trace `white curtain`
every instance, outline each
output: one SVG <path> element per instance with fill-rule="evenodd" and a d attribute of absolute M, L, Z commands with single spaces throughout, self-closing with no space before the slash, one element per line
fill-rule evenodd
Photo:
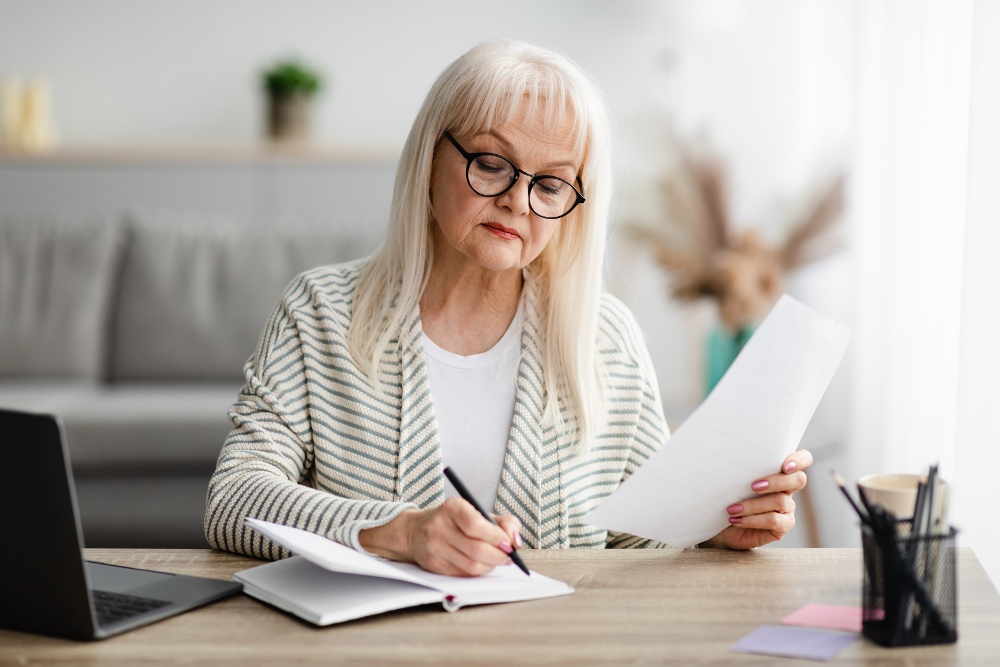
<path fill-rule="evenodd" d="M 995 513 L 1000 465 L 1000 327 L 1000 1 L 980 0 L 976 3 L 973 46 L 969 146 L 967 218 L 962 296 L 961 351 L 959 366 L 957 427 L 955 459 L 955 521 L 965 530 L 960 543 L 973 547 L 994 583 L 1000 586 L 1000 536 Z"/>
<path fill-rule="evenodd" d="M 1000 193 L 997 86 L 1000 81 L 1000 13 L 995 0 L 901 0 L 858 3 L 856 148 L 852 165 L 848 212 L 854 263 L 852 276 L 856 307 L 851 356 L 850 472 L 856 475 L 878 472 L 920 472 L 936 461 L 954 488 L 952 521 L 963 529 L 961 543 L 973 547 L 995 581 L 1000 582 L 1000 556 L 987 488 L 987 476 L 1000 474 L 1000 454 L 993 416 L 1000 416 L 996 333 L 1000 327 L 997 290 L 1000 286 L 1000 244 L 997 233 Z"/>

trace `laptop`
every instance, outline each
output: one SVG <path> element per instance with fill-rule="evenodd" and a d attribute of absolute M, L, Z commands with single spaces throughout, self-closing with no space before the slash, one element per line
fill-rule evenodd
<path fill-rule="evenodd" d="M 129 568 L 85 561 L 81 526 L 64 430 L 57 416 L 0 410 L 0 510 L 4 519 L 0 520 L 0 628 L 85 640 L 112 636 L 236 594 L 243 589 L 239 583 Z"/>

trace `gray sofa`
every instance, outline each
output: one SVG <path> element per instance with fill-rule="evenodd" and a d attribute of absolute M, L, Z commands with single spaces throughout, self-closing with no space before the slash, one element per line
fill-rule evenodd
<path fill-rule="evenodd" d="M 349 234 L 319 225 L 265 225 L 187 214 L 139 212 L 106 219 L 0 220 L 0 407 L 49 412 L 60 415 L 66 429 L 87 546 L 99 547 L 205 547 L 202 531 L 206 487 L 222 443 L 231 426 L 226 413 L 242 384 L 242 368 L 282 290 L 296 274 L 315 266 L 349 260 L 373 249 L 373 239 L 362 233 Z"/>

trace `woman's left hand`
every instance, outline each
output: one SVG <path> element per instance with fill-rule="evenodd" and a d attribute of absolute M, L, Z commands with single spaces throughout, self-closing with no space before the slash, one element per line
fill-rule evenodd
<path fill-rule="evenodd" d="M 804 471 L 812 464 L 813 458 L 808 450 L 800 449 L 787 457 L 781 467 L 781 472 L 761 478 L 751 484 L 751 489 L 758 496 L 727 507 L 731 525 L 702 545 L 708 547 L 745 550 L 765 545 L 783 538 L 795 525 L 794 515 L 795 505 L 791 495 L 806 486 L 807 478 Z"/>

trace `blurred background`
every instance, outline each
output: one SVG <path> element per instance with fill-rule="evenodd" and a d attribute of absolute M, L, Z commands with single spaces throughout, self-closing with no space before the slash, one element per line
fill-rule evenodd
<path fill-rule="evenodd" d="M 360 256 L 376 248 L 386 225 L 396 160 L 422 99 L 439 72 L 464 51 L 490 37 L 518 37 L 564 53 L 592 75 L 606 96 L 615 123 L 617 184 L 606 285 L 634 311 L 647 337 L 669 422 L 677 428 L 779 293 L 786 292 L 854 328 L 846 357 L 803 440 L 817 459 L 796 529 L 781 546 L 858 546 L 857 522 L 828 475 L 833 467 L 851 482 L 871 472 L 918 473 L 937 461 L 951 488 L 951 517 L 995 581 L 1000 581 L 1000 542 L 990 520 L 993 480 L 999 475 L 1000 355 L 993 333 L 1000 330 L 1000 128 L 1000 3 L 982 0 L 918 1 L 757 0 L 428 2 L 237 1 L 0 0 L 0 406 L 55 411 L 66 423 L 88 546 L 200 546 L 205 487 L 229 425 L 225 414 L 241 383 L 241 368 L 285 283 L 304 268 Z"/>

